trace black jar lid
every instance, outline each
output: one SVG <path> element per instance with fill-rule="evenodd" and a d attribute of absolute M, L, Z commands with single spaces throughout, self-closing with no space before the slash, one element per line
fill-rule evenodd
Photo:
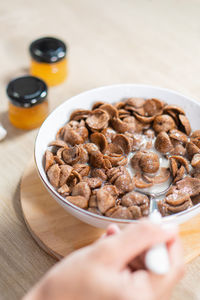
<path fill-rule="evenodd" d="M 43 37 L 32 42 L 29 49 L 31 54 L 32 58 L 39 62 L 50 63 L 54 63 L 59 61 L 63 59 L 66 55 L 67 49 L 65 43 L 58 39 L 53 37 Z"/>
<path fill-rule="evenodd" d="M 15 105 L 21 107 L 27 108 L 38 104 L 44 101 L 47 95 L 48 90 L 47 86 L 44 81 L 36 77 L 32 76 L 22 76 L 24 77 L 19 77 L 10 81 L 7 87 L 7 94 L 11 102 Z"/>

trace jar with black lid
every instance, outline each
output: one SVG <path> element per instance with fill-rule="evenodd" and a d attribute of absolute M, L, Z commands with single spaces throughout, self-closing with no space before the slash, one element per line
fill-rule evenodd
<path fill-rule="evenodd" d="M 32 42 L 29 49 L 31 57 L 31 64 L 30 71 L 31 75 L 37 76 L 42 79 L 46 82 L 48 86 L 52 86 L 57 85 L 61 83 L 66 79 L 67 75 L 67 58 L 66 60 L 67 49 L 66 44 L 62 41 L 56 38 L 52 37 L 43 37 Z"/>
<path fill-rule="evenodd" d="M 47 98 L 48 90 L 47 86 L 44 81 L 36 77 L 32 76 L 24 76 L 11 80 L 7 87 L 7 94 L 9 98 L 9 119 L 12 124 L 16 127 L 22 129 L 33 129 L 39 127 L 44 121 L 48 114 L 48 102 Z"/>

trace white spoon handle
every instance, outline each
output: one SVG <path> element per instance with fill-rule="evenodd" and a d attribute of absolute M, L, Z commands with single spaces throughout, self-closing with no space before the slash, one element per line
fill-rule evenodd
<path fill-rule="evenodd" d="M 156 274 L 162 275 L 166 274 L 169 270 L 170 269 L 170 265 L 168 253 L 167 248 L 165 244 L 160 244 L 153 247 L 146 253 L 145 260 L 145 264 L 147 268 L 148 269 L 152 272 Z M 149 218 L 152 223 L 160 225 L 161 221 L 162 218 L 160 213 L 158 211 L 154 211 L 154 212 L 150 214 Z"/>

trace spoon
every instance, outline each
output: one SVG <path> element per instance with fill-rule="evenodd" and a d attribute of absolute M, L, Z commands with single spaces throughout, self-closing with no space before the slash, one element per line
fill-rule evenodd
<path fill-rule="evenodd" d="M 170 264 L 169 259 L 167 248 L 165 243 L 161 243 L 153 247 L 146 253 L 145 260 L 145 264 L 148 270 L 149 270 L 154 273 L 159 275 L 163 275 L 167 273 L 168 272 L 170 268 Z M 168 187 L 164 190 L 160 192 L 156 193 L 152 193 L 147 191 L 143 191 L 140 189 L 134 189 L 144 195 L 149 196 L 150 202 L 150 210 L 149 219 L 153 224 L 157 224 L 160 225 L 162 221 L 162 217 L 159 211 L 158 212 L 157 202 L 157 198 L 162 196 L 166 194 L 170 188 L 172 183 L 172 181 L 171 181 Z"/>

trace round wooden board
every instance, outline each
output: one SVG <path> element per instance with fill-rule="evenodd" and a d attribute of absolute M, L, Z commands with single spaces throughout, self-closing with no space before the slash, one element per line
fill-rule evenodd
<path fill-rule="evenodd" d="M 104 230 L 92 227 L 80 221 L 68 213 L 52 198 L 43 185 L 37 173 L 33 160 L 28 164 L 21 181 L 20 191 L 21 193 L 21 205 L 25 221 L 31 234 L 36 241 L 45 251 L 58 259 L 60 259 L 73 251 L 91 243 L 99 237 L 104 231 Z M 200 254 L 200 214 L 189 221 L 181 225 L 180 226 L 180 233 L 183 244 L 185 262 L 189 262 Z"/>

